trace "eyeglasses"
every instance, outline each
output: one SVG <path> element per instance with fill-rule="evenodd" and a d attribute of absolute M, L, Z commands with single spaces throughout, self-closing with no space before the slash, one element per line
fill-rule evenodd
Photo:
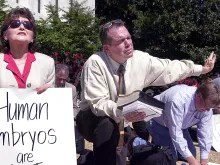
<path fill-rule="evenodd" d="M 109 28 L 114 24 L 124 24 L 124 22 L 120 19 L 115 19 L 117 20 L 113 20 L 109 22 L 108 22 L 101 27 L 104 29 L 108 29 Z"/>
<path fill-rule="evenodd" d="M 30 30 L 34 29 L 33 28 L 33 23 L 29 21 L 23 21 L 17 20 L 13 20 L 10 25 L 10 28 L 14 28 L 12 29 L 17 28 L 22 24 L 23 24 L 24 28 Z"/>

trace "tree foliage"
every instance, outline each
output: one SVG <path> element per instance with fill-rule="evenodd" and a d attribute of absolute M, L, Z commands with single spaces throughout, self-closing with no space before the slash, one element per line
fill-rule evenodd
<path fill-rule="evenodd" d="M 115 0 L 96 0 L 95 7 L 95 11 L 96 17 L 101 18 L 101 22 L 104 23 L 111 20 L 117 19 L 121 19 L 126 22 L 126 24 L 129 30 L 132 31 L 133 27 L 133 22 L 131 21 L 135 18 L 132 17 L 134 16 L 129 9 L 129 5 L 132 4 L 131 0 L 119 0 L 121 1 Z"/>
<path fill-rule="evenodd" d="M 84 6 L 86 1 L 80 3 L 74 0 L 70 0 L 70 4 L 67 10 L 60 9 L 55 6 L 50 4 L 46 7 L 48 14 L 47 18 L 36 21 L 37 31 L 37 39 L 38 51 L 54 57 L 54 53 L 56 55 L 55 59 L 61 62 L 66 62 L 63 60 L 67 60 L 67 62 L 78 55 L 82 54 L 87 57 L 91 55 L 95 51 L 99 50 L 101 45 L 99 39 L 99 19 L 94 16 L 94 11 L 89 8 Z M 4 21 L 8 13 L 11 9 L 7 5 L 5 0 L 0 0 L 0 25 Z"/>
<path fill-rule="evenodd" d="M 0 0 L 0 24 L 2 24 L 5 19 L 6 15 L 8 10 L 7 11 L 8 7 L 8 4 L 7 6 L 6 0 Z"/>
<path fill-rule="evenodd" d="M 133 21 L 135 25 L 134 32 L 135 37 L 137 40 L 138 46 L 141 42 L 142 47 L 149 51 L 159 54 L 162 52 L 169 53 L 173 55 L 177 53 L 181 53 L 187 55 L 192 59 L 198 62 L 203 62 L 204 59 L 212 50 L 219 51 L 219 43 L 218 45 L 220 27 L 219 2 L 214 0 L 202 1 L 174 1 L 176 0 L 164 1 L 155 0 L 153 1 L 142 1 L 142 4 L 131 5 L 131 10 L 136 13 L 137 19 Z M 145 41 L 144 43 L 141 41 Z"/>
<path fill-rule="evenodd" d="M 9 8 L 5 0 L 0 0 L 0 25 L 2 25 L 2 24 L 5 19 L 8 12 Z M 0 48 L 2 46 L 0 42 Z"/>
<path fill-rule="evenodd" d="M 133 40 L 135 48 L 145 51 L 162 58 L 179 59 L 187 58 L 199 63 L 203 64 L 205 58 L 209 55 L 211 51 L 215 51 L 218 54 L 220 54 L 220 41 L 219 43 L 220 35 L 220 1 L 216 0 L 188 0 L 184 1 L 178 0 L 142 0 L 136 1 L 132 0 L 128 0 L 126 4 L 123 4 L 124 10 L 120 4 L 114 5 L 115 2 L 104 0 L 105 11 L 97 12 L 97 17 L 104 17 L 110 20 L 116 17 L 105 16 L 106 12 L 115 11 L 113 12 L 120 11 L 117 13 L 113 13 L 119 18 L 123 19 L 127 24 L 133 37 Z M 219 70 L 219 63 L 216 64 L 215 71 Z M 100 10 L 97 5 L 96 11 Z M 100 0 L 96 0 L 98 4 Z"/>
<path fill-rule="evenodd" d="M 55 51 L 62 55 L 57 57 L 63 58 L 64 54 L 72 59 L 72 54 L 81 53 L 87 56 L 87 57 L 100 48 L 99 35 L 98 37 L 99 24 L 99 20 L 93 15 L 93 11 L 84 5 L 85 2 L 79 3 L 76 1 L 70 1 L 70 6 L 67 11 L 57 8 L 51 4 L 47 6 L 48 16 L 46 20 L 42 19 L 37 22 L 37 39 L 40 51 L 49 55 L 53 55 Z M 59 14 L 60 12 L 64 14 L 61 17 Z"/>

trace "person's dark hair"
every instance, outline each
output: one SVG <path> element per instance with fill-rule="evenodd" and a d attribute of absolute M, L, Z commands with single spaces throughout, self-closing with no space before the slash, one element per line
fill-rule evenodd
<path fill-rule="evenodd" d="M 114 20 L 113 20 L 106 23 L 102 25 L 101 25 L 99 34 L 100 36 L 100 38 L 102 45 L 107 44 L 111 44 L 111 42 L 112 38 L 108 36 L 108 31 L 112 28 L 117 28 L 123 26 L 125 26 L 124 22 L 122 20 L 118 19 Z"/>
<path fill-rule="evenodd" d="M 28 8 L 22 8 L 16 7 L 18 8 L 13 9 L 8 15 L 3 23 L 2 27 L 1 28 L 1 33 L 0 38 L 1 36 L 2 49 L 3 53 L 8 53 L 10 52 L 10 48 L 9 41 L 4 38 L 5 33 L 13 20 L 17 20 L 19 17 L 23 17 L 28 19 L 33 25 L 33 30 L 32 28 L 33 34 L 33 42 L 29 43 L 28 48 L 28 50 L 32 53 L 34 53 L 36 50 L 36 29 L 35 20 L 31 12 Z"/>
<path fill-rule="evenodd" d="M 212 103 L 214 105 L 219 106 L 220 104 L 220 87 L 216 85 L 212 82 L 208 82 L 204 83 L 197 88 L 196 92 L 197 94 L 199 93 L 201 94 L 203 99 L 205 100 L 209 100 L 211 104 Z"/>

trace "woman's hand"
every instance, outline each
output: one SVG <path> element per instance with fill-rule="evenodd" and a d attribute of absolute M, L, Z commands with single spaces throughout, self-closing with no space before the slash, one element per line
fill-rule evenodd
<path fill-rule="evenodd" d="M 40 94 L 47 90 L 47 89 L 51 87 L 51 85 L 50 84 L 46 84 L 41 86 L 37 88 L 36 87 L 37 93 L 38 94 Z"/>

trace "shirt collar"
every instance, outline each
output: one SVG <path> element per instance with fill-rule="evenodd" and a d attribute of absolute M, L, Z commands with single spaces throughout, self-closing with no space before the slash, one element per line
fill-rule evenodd
<path fill-rule="evenodd" d="M 196 94 L 195 92 L 191 100 L 190 101 L 190 110 L 188 110 L 192 112 L 197 111 L 196 109 L 195 102 L 195 98 Z"/>
<path fill-rule="evenodd" d="M 8 69 L 15 73 L 15 74 L 20 75 L 19 71 L 11 54 L 12 53 L 7 53 L 9 54 L 4 54 L 4 61 L 8 63 L 7 68 Z M 31 63 L 35 61 L 36 59 L 34 54 L 29 52 L 28 52 L 26 61 L 24 71 L 23 70 L 23 75 L 27 74 L 25 73 L 28 72 L 29 72 L 31 65 Z M 27 66 L 26 64 L 27 62 Z"/>
<path fill-rule="evenodd" d="M 112 66 L 113 71 L 114 71 L 116 74 L 118 70 L 120 65 L 122 65 L 120 64 L 114 60 L 108 55 L 106 54 L 109 59 L 110 62 Z M 125 72 L 126 71 L 127 61 L 123 64 L 122 64 L 125 68 Z"/>
<path fill-rule="evenodd" d="M 30 63 L 35 61 L 36 59 L 34 54 L 29 52 L 28 51 L 27 58 L 28 62 L 30 62 Z M 4 61 L 8 63 L 10 63 L 13 59 L 11 53 L 7 53 L 9 54 L 4 54 Z"/>

